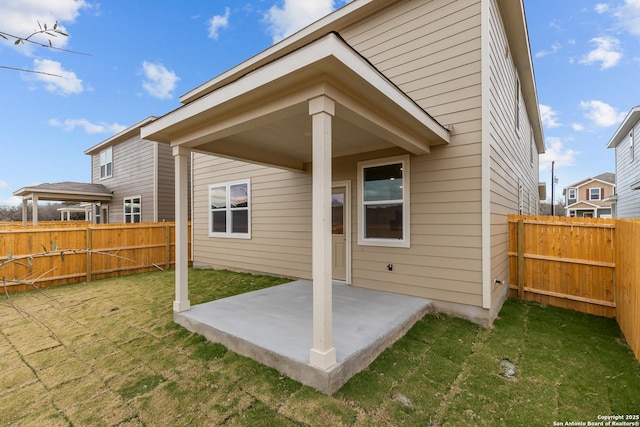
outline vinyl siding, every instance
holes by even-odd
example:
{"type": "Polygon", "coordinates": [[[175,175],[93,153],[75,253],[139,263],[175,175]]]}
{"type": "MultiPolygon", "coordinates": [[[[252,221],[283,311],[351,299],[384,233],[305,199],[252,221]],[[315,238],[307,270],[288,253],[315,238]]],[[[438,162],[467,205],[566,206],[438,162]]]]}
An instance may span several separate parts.
{"type": "Polygon", "coordinates": [[[157,221],[174,221],[175,215],[175,176],[174,172],[175,168],[175,163],[172,153],[172,149],[169,145],[156,143],[157,160],[157,188],[156,192],[157,208],[157,221]]]}
{"type": "Polygon", "coordinates": [[[154,181],[154,142],[142,140],[138,137],[134,137],[113,145],[112,158],[112,177],[100,180],[100,166],[99,153],[92,156],[92,182],[104,184],[114,194],[109,206],[109,223],[124,223],[124,198],[134,196],[141,196],[142,213],[141,222],[149,222],[154,220],[154,193],[153,189],[154,181]]]}
{"type": "MultiPolygon", "coordinates": [[[[444,126],[453,126],[449,146],[433,147],[431,154],[411,157],[411,248],[401,249],[352,245],[353,284],[361,286],[473,305],[481,305],[481,127],[480,2],[475,0],[457,1],[421,1],[399,2],[351,28],[341,31],[346,40],[403,91],[444,126]],[[385,268],[389,262],[395,265],[390,273],[385,268]]],[[[354,195],[358,191],[354,174],[354,195]]],[[[358,212],[355,198],[352,212],[358,212]]]]}
{"type": "Polygon", "coordinates": [[[616,216],[620,218],[640,218],[640,190],[631,190],[630,186],[640,181],[640,149],[638,146],[640,143],[640,122],[634,125],[634,160],[631,161],[629,146],[629,135],[628,133],[615,149],[616,165],[616,191],[618,196],[618,200],[616,206],[616,216]]]}
{"type": "MultiPolygon", "coordinates": [[[[499,9],[495,0],[490,0],[489,4],[488,53],[489,60],[485,67],[488,73],[488,100],[489,110],[485,119],[489,137],[490,205],[491,279],[508,281],[508,256],[507,251],[508,237],[507,214],[519,212],[519,184],[523,185],[523,213],[537,214],[538,208],[538,154],[532,139],[531,125],[521,93],[517,94],[519,100],[519,126],[516,125],[516,90],[520,87],[516,70],[506,36],[499,9]],[[531,162],[531,149],[535,151],[531,162]]],[[[495,291],[499,288],[493,284],[495,291]]]]}
{"type": "Polygon", "coordinates": [[[311,278],[311,176],[307,174],[292,172],[230,160],[202,154],[194,154],[194,207],[193,218],[194,264],[210,267],[260,272],[289,277],[311,278]],[[250,178],[251,239],[217,238],[209,238],[209,201],[208,188],[210,184],[228,183],[250,178]]]}

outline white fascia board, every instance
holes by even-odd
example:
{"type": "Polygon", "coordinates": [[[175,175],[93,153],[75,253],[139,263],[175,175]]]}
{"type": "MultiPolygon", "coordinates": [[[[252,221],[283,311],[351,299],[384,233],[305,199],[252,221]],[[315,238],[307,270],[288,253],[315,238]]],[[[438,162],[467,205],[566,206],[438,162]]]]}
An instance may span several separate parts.
{"type": "Polygon", "coordinates": [[[637,107],[632,108],[620,125],[608,143],[606,148],[614,148],[618,146],[622,141],[628,133],[635,125],[640,119],[640,106],[635,106],[637,107]]]}

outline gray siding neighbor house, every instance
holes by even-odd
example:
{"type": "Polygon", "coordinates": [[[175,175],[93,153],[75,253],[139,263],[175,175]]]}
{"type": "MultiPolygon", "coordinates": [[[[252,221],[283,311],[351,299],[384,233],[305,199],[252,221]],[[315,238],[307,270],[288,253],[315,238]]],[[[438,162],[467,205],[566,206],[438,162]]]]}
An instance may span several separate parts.
{"type": "Polygon", "coordinates": [[[112,197],[109,202],[104,202],[94,208],[95,223],[122,223],[175,221],[174,160],[169,146],[140,138],[140,127],[155,121],[156,117],[148,117],[140,122],[107,139],[85,151],[86,154],[91,156],[91,178],[93,183],[101,184],[111,191],[112,197]]]}
{"type": "Polygon", "coordinates": [[[614,216],[620,218],[640,218],[640,152],[635,141],[640,135],[640,106],[635,106],[628,114],[610,140],[606,148],[615,148],[616,176],[616,195],[612,201],[614,212],[614,216]]]}
{"type": "Polygon", "coordinates": [[[176,290],[174,309],[177,315],[190,310],[187,281],[187,160],[195,151],[193,169],[193,257],[195,266],[259,272],[313,280],[313,342],[309,364],[326,371],[336,364],[331,331],[331,289],[333,279],[358,287],[430,299],[435,308],[490,326],[508,294],[508,214],[538,211],[538,154],[545,151],[523,2],[518,0],[355,0],[180,97],[181,107],[141,127],[142,138],[170,145],[176,158],[177,203],[176,228],[176,290]]]}

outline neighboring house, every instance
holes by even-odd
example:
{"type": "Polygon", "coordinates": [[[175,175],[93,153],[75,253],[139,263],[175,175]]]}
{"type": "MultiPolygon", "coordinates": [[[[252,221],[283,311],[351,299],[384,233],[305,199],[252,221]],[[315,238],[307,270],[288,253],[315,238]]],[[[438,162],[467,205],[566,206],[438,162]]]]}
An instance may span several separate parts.
{"type": "Polygon", "coordinates": [[[86,154],[91,156],[91,182],[102,184],[112,192],[112,199],[96,207],[94,214],[96,223],[126,223],[174,221],[175,210],[174,199],[174,161],[171,149],[168,145],[146,140],[140,138],[140,128],[153,121],[156,117],[149,117],[85,151],[86,154]]]}
{"type": "Polygon", "coordinates": [[[640,152],[636,146],[635,140],[640,134],[640,106],[636,106],[630,111],[609,142],[606,148],[615,148],[616,170],[616,196],[612,199],[612,204],[614,211],[614,216],[620,218],[640,218],[640,152]]]}
{"type": "Polygon", "coordinates": [[[612,208],[610,198],[615,194],[616,190],[615,180],[617,175],[613,173],[604,173],[592,178],[587,178],[564,188],[563,192],[565,203],[566,216],[574,217],[597,218],[612,218],[612,208]]]}
{"type": "Polygon", "coordinates": [[[489,326],[507,297],[509,272],[507,214],[538,212],[538,154],[545,151],[523,3],[516,0],[356,0],[180,97],[183,106],[142,127],[141,137],[170,145],[176,158],[177,201],[177,250],[175,312],[190,310],[187,281],[187,161],[193,151],[193,257],[195,266],[260,272],[314,280],[314,337],[309,364],[327,370],[336,360],[331,338],[331,283],[334,278],[355,286],[429,298],[436,308],[489,326]]]}
{"type": "MultiPolygon", "coordinates": [[[[75,206],[68,206],[60,209],[62,219],[70,219],[72,212],[84,212],[85,218],[94,223],[127,223],[175,221],[175,185],[174,160],[171,147],[157,142],[141,139],[140,134],[141,127],[154,121],[156,117],[148,117],[85,151],[91,158],[91,183],[66,182],[42,184],[17,190],[14,195],[23,197],[23,223],[27,224],[27,204],[30,199],[33,205],[33,224],[37,226],[37,201],[72,201],[85,203],[75,206]]],[[[190,199],[190,175],[188,175],[186,192],[187,204],[190,199]]],[[[187,159],[187,167],[190,171],[191,159],[187,159]]]]}

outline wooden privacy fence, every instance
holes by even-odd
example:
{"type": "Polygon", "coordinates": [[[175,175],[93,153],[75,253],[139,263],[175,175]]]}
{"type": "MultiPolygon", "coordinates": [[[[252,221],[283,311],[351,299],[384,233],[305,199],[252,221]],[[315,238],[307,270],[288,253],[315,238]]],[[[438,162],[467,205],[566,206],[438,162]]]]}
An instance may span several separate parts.
{"type": "Polygon", "coordinates": [[[59,228],[51,225],[32,227],[0,224],[0,278],[8,291],[16,291],[32,289],[30,283],[34,283],[39,287],[45,287],[137,273],[154,270],[171,268],[175,261],[175,224],[168,222],[159,223],[113,224],[95,225],[83,222],[77,222],[72,226],[65,224],[59,228]]]}
{"type": "Polygon", "coordinates": [[[640,262],[640,220],[601,219],[509,215],[509,246],[510,296],[602,316],[615,317],[635,355],[640,361],[640,262]]]}

